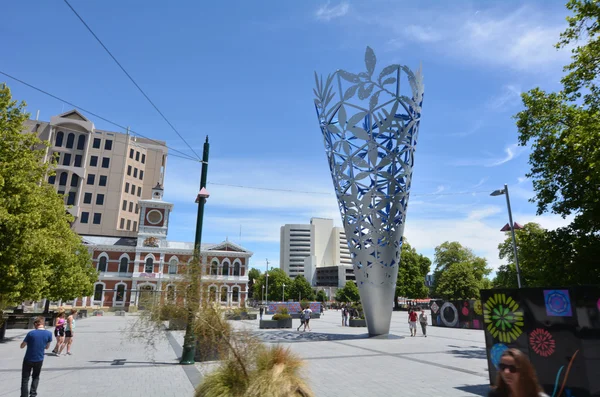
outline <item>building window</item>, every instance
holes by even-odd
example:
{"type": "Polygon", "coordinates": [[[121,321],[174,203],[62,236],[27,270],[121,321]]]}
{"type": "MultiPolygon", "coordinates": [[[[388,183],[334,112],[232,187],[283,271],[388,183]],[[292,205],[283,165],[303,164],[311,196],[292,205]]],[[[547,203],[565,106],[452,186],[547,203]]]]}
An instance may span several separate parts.
{"type": "Polygon", "coordinates": [[[84,150],[85,146],[85,135],[79,135],[77,145],[77,149],[80,150],[84,150]]]}
{"type": "Polygon", "coordinates": [[[128,182],[126,182],[125,187],[125,193],[129,193],[129,189],[130,185],[128,182]]]}
{"type": "Polygon", "coordinates": [[[240,276],[240,265],[237,261],[235,264],[234,262],[234,271],[233,275],[236,276],[240,276]]]}
{"type": "Polygon", "coordinates": [[[98,267],[98,271],[102,272],[106,272],[107,270],[107,257],[103,256],[99,258],[98,267]]]}
{"type": "Polygon", "coordinates": [[[227,287],[223,286],[222,288],[221,286],[221,294],[220,299],[223,303],[227,302],[227,296],[228,292],[227,287]]]}
{"type": "Polygon", "coordinates": [[[228,276],[229,274],[229,264],[226,262],[223,263],[222,274],[224,276],[228,276]]]}
{"type": "Polygon", "coordinates": [[[217,291],[217,287],[215,286],[211,286],[209,289],[209,300],[213,302],[216,301],[217,291]]]}
{"type": "Polygon", "coordinates": [[[114,141],[110,140],[106,140],[105,142],[104,149],[107,150],[112,150],[112,142],[114,141]]]}
{"type": "Polygon", "coordinates": [[[90,159],[90,166],[92,167],[96,167],[98,162],[98,156],[91,156],[90,159]]]}
{"type": "Polygon", "coordinates": [[[96,284],[95,288],[94,289],[94,301],[99,302],[103,301],[102,300],[103,290],[103,285],[101,284],[96,284]]]}
{"type": "Polygon", "coordinates": [[[134,149],[130,149],[129,156],[129,158],[133,159],[134,157],[134,149]]]}
{"type": "Polygon", "coordinates": [[[104,194],[97,194],[96,199],[96,205],[103,205],[104,203],[104,194]]]}
{"type": "Polygon", "coordinates": [[[76,192],[71,191],[71,192],[68,193],[67,198],[67,205],[73,205],[75,204],[75,200],[76,192]]]}
{"type": "Polygon", "coordinates": [[[133,183],[131,186],[131,194],[134,195],[135,195],[136,187],[133,183]]]}
{"type": "Polygon", "coordinates": [[[116,302],[124,302],[125,296],[125,286],[124,284],[120,284],[117,286],[116,293],[116,302]]]}
{"type": "Polygon", "coordinates": [[[133,212],[133,202],[129,202],[129,211],[130,213],[133,212]]]}
{"type": "Polygon", "coordinates": [[[72,149],[74,144],[75,135],[73,133],[69,133],[67,137],[66,146],[66,148],[72,149]]]}
{"type": "Polygon", "coordinates": [[[48,177],[48,183],[52,185],[56,184],[55,183],[56,177],[55,175],[52,175],[48,177]]]}
{"type": "Polygon", "coordinates": [[[125,211],[126,211],[127,207],[127,201],[125,200],[123,200],[122,206],[122,210],[125,211]]]}
{"type": "Polygon", "coordinates": [[[167,288],[167,299],[169,302],[173,302],[175,299],[175,286],[173,285],[168,285],[167,288]]]}
{"type": "Polygon", "coordinates": [[[131,176],[132,168],[131,164],[130,166],[129,164],[127,170],[127,175],[130,176],[131,176]]]}
{"type": "Polygon", "coordinates": [[[111,159],[107,157],[103,157],[102,162],[102,168],[109,168],[110,160],[111,159]]]}
{"type": "Polygon", "coordinates": [[[95,174],[88,174],[87,179],[87,185],[93,185],[95,181],[95,174]]]}
{"type": "Polygon", "coordinates": [[[89,219],[89,212],[82,212],[81,214],[80,223],[85,224],[87,224],[89,219]]]}
{"type": "Polygon", "coordinates": [[[134,178],[137,178],[138,174],[138,169],[136,168],[134,168],[133,175],[134,178]]]}
{"type": "Polygon", "coordinates": [[[122,273],[127,273],[128,271],[129,261],[127,257],[122,257],[120,261],[119,268],[119,272],[122,273]]]}
{"type": "Polygon", "coordinates": [[[215,275],[214,276],[218,275],[218,263],[216,262],[212,262],[211,267],[211,275],[215,275]]]}
{"type": "Polygon", "coordinates": [[[99,180],[99,186],[106,186],[107,182],[107,176],[105,175],[100,175],[99,180]]]}
{"type": "Polygon", "coordinates": [[[232,302],[236,302],[235,303],[239,302],[239,289],[238,287],[234,287],[232,290],[232,302]]]}
{"type": "Polygon", "coordinates": [[[139,197],[141,196],[141,192],[142,190],[140,186],[138,186],[137,189],[137,196],[139,197]]]}
{"type": "Polygon", "coordinates": [[[140,170],[139,179],[142,180],[143,180],[144,172],[143,170],[140,170]]]}
{"type": "Polygon", "coordinates": [[[72,173],[71,182],[70,186],[73,187],[77,187],[79,183],[79,179],[78,175],[72,173]]]}
{"type": "Polygon", "coordinates": [[[101,139],[99,138],[94,138],[93,143],[93,148],[95,149],[99,149],[101,145],[101,139]]]}
{"type": "Polygon", "coordinates": [[[138,214],[139,212],[139,206],[136,202],[135,209],[135,214],[138,214]]]}
{"type": "Polygon", "coordinates": [[[56,134],[55,146],[60,147],[62,146],[64,137],[64,133],[62,131],[58,131],[57,136],[56,134]]]}
{"type": "Polygon", "coordinates": [[[153,273],[154,268],[153,259],[154,258],[150,257],[146,259],[145,266],[145,273],[153,273]]]}
{"type": "Polygon", "coordinates": [[[71,159],[71,154],[69,153],[64,153],[63,156],[63,165],[68,166],[70,165],[71,159]]]}
{"type": "Polygon", "coordinates": [[[59,179],[59,186],[66,186],[67,182],[68,174],[67,172],[62,172],[59,179]]]}
{"type": "Polygon", "coordinates": [[[144,154],[142,154],[141,163],[144,164],[145,164],[146,155],[144,154]]]}
{"type": "Polygon", "coordinates": [[[64,190],[60,190],[57,192],[59,194],[57,195],[64,196],[65,193],[64,190]]]}
{"type": "Polygon", "coordinates": [[[94,213],[93,220],[93,224],[101,224],[101,218],[102,214],[100,213],[94,213]]]}
{"type": "Polygon", "coordinates": [[[138,151],[136,152],[136,156],[135,160],[138,161],[140,160],[140,152],[138,151]]]}
{"type": "Polygon", "coordinates": [[[137,229],[137,221],[134,221],[133,224],[133,229],[131,230],[136,231],[137,229]]]}
{"type": "Polygon", "coordinates": [[[92,193],[86,192],[84,195],[83,203],[86,204],[91,204],[92,198],[92,193]]]}
{"type": "Polygon", "coordinates": [[[120,220],[120,229],[124,229],[125,221],[124,217],[123,219],[122,217],[120,220]]]}
{"type": "Polygon", "coordinates": [[[81,167],[82,161],[82,155],[75,155],[74,166],[77,167],[81,167]]]}
{"type": "Polygon", "coordinates": [[[126,228],[127,230],[131,230],[131,220],[127,220],[127,226],[126,228]]]}

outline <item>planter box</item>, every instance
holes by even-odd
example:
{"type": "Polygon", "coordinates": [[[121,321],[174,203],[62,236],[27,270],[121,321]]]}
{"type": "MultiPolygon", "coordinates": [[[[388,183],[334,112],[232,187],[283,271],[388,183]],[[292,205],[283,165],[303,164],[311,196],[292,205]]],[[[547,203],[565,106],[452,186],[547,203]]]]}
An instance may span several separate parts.
{"type": "Polygon", "coordinates": [[[292,328],[292,318],[288,318],[290,319],[276,320],[261,320],[259,326],[260,329],[275,329],[292,328]]]}
{"type": "Polygon", "coordinates": [[[171,330],[185,330],[186,328],[187,323],[186,320],[180,319],[177,319],[173,320],[169,320],[169,325],[168,329],[171,330]]]}
{"type": "Polygon", "coordinates": [[[367,326],[366,321],[365,319],[350,319],[349,322],[349,326],[352,327],[365,327],[367,326]]]}
{"type": "Polygon", "coordinates": [[[255,320],[257,319],[257,315],[256,314],[242,313],[243,314],[239,315],[226,314],[225,317],[226,320],[255,320]]]}

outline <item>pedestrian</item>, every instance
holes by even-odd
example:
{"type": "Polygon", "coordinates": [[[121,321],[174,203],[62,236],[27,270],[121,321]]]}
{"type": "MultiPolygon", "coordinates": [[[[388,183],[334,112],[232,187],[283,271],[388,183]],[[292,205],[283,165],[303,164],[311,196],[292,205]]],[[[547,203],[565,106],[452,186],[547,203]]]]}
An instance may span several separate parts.
{"type": "Polygon", "coordinates": [[[309,324],[311,316],[312,310],[308,307],[304,310],[303,314],[304,320],[304,332],[308,326],[310,332],[311,330],[311,329],[309,324]]]}
{"type": "Polygon", "coordinates": [[[538,382],[535,370],[526,355],[519,350],[512,348],[507,350],[502,354],[500,363],[498,369],[498,373],[495,387],[489,392],[488,397],[513,397],[517,396],[532,397],[548,397],[538,382]]]}
{"type": "Polygon", "coordinates": [[[342,322],[342,326],[345,326],[345,306],[342,306],[341,308],[342,322]]]}
{"type": "Polygon", "coordinates": [[[325,304],[321,303],[320,308],[320,312],[321,316],[324,316],[324,305],[325,304]]]}
{"type": "Polygon", "coordinates": [[[65,331],[66,316],[64,311],[60,311],[58,315],[55,320],[55,324],[54,335],[57,341],[55,347],[52,352],[58,357],[59,350],[62,344],[64,343],[65,331]]]}
{"type": "Polygon", "coordinates": [[[259,312],[260,316],[260,319],[262,322],[264,310],[263,306],[260,306],[259,312]]]}
{"type": "Polygon", "coordinates": [[[27,334],[20,346],[21,349],[27,347],[23,362],[22,369],[21,397],[33,397],[37,396],[37,389],[44,358],[44,350],[49,349],[52,341],[52,332],[45,330],[45,318],[40,316],[34,320],[35,329],[27,333],[27,334]],[[29,379],[32,375],[31,389],[29,389],[29,379]]]}
{"type": "Polygon", "coordinates": [[[76,315],[78,311],[75,308],[71,310],[71,314],[67,318],[65,328],[65,341],[61,346],[58,354],[60,355],[66,345],[66,354],[71,356],[71,346],[73,341],[75,325],[76,320],[75,319],[76,315]]]}
{"type": "Polygon", "coordinates": [[[347,306],[344,309],[344,320],[345,326],[348,326],[349,310],[347,306]]]}
{"type": "Polygon", "coordinates": [[[417,329],[416,325],[417,321],[417,312],[412,309],[410,309],[408,319],[409,325],[409,329],[412,337],[416,336],[417,329]]]}
{"type": "Polygon", "coordinates": [[[297,329],[298,332],[302,326],[303,326],[305,321],[304,318],[304,313],[302,309],[299,313],[300,319],[300,324],[298,328],[297,329]]]}
{"type": "Polygon", "coordinates": [[[427,337],[426,330],[428,323],[428,319],[424,309],[423,310],[422,308],[421,313],[419,316],[419,322],[421,326],[423,335],[425,337],[427,337]]]}

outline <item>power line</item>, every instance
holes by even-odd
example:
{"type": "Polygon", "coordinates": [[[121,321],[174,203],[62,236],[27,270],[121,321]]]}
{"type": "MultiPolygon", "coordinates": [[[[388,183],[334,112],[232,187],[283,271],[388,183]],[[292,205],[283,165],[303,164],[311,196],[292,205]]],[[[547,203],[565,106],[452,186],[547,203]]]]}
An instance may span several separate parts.
{"type": "Polygon", "coordinates": [[[198,155],[173,125],[166,117],[137,83],[121,64],[89,26],[84,20],[70,4],[67,0],[64,1],[72,11],[109,55],[119,67],[136,87],[160,115],[171,128],[182,140],[194,154],[199,161],[201,159],[198,155]]]}
{"type": "Polygon", "coordinates": [[[170,155],[183,158],[197,162],[200,161],[187,154],[176,149],[171,148],[164,143],[153,139],[143,135],[97,114],[72,103],[48,92],[24,81],[17,78],[2,71],[0,71],[0,75],[1,74],[9,78],[35,90],[48,96],[91,115],[108,123],[124,130],[128,130],[129,132],[142,138],[147,139],[152,142],[165,147],[172,151],[182,154],[183,156],[170,155]]]}

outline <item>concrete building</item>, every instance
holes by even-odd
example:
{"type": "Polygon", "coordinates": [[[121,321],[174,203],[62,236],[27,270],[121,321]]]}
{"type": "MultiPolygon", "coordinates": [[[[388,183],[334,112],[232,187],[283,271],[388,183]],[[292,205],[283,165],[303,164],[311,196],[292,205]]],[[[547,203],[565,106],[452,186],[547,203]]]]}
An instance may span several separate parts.
{"type": "Polygon", "coordinates": [[[76,218],[72,228],[81,235],[134,237],[139,227],[139,211],[138,200],[151,198],[151,188],[158,183],[163,185],[167,156],[167,149],[164,142],[132,137],[127,134],[96,129],[92,122],[76,110],[72,110],[51,118],[49,122],[34,120],[27,120],[25,132],[36,133],[39,138],[51,144],[46,150],[45,161],[55,161],[57,175],[48,177],[48,182],[55,187],[57,191],[65,196],[65,204],[69,206],[69,212],[76,218]]]}
{"type": "Polygon", "coordinates": [[[301,274],[314,286],[328,286],[343,287],[346,281],[354,279],[351,257],[343,227],[334,227],[333,219],[311,218],[310,224],[287,224],[281,227],[280,234],[280,268],[293,278],[301,274]],[[336,276],[335,283],[333,276],[334,272],[336,276]]]}

